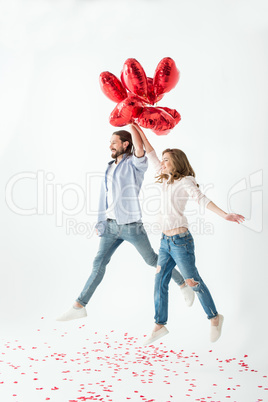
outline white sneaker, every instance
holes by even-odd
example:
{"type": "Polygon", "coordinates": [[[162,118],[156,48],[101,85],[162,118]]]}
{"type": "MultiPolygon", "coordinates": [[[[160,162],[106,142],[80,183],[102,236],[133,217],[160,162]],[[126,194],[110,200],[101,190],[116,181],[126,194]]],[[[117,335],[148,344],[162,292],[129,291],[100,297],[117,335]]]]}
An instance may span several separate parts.
{"type": "Polygon", "coordinates": [[[210,338],[211,342],[215,342],[220,338],[221,334],[222,326],[224,319],[224,317],[223,316],[219,314],[219,322],[218,326],[215,326],[211,325],[210,334],[210,338]]]}
{"type": "Polygon", "coordinates": [[[191,307],[194,301],[195,297],[195,293],[190,286],[186,285],[182,288],[181,287],[181,291],[183,295],[185,302],[188,307],[191,307]]]}
{"type": "Polygon", "coordinates": [[[144,346],[148,345],[152,343],[165,335],[169,333],[169,332],[165,326],[162,327],[162,328],[156,331],[154,331],[146,337],[143,343],[144,346]]]}
{"type": "Polygon", "coordinates": [[[70,320],[82,318],[87,316],[87,312],[85,308],[85,307],[80,308],[76,309],[73,306],[72,308],[60,316],[55,320],[60,321],[68,321],[70,320]]]}

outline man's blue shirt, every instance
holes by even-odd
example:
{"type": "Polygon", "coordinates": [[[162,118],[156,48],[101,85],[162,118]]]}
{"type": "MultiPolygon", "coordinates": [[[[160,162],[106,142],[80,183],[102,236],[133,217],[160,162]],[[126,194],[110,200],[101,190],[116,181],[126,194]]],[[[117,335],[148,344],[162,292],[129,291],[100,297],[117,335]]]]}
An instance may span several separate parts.
{"type": "MultiPolygon", "coordinates": [[[[138,198],[142,183],[144,179],[144,174],[148,167],[148,161],[146,156],[138,158],[134,155],[130,155],[124,154],[122,159],[116,167],[113,174],[112,189],[114,205],[114,212],[117,224],[127,224],[141,220],[142,215],[139,200],[138,198]]],[[[106,211],[108,207],[107,198],[108,189],[107,188],[107,173],[111,164],[116,162],[111,160],[108,164],[103,181],[101,185],[98,216],[98,223],[95,225],[99,236],[102,236],[105,230],[106,224],[106,211]]]]}

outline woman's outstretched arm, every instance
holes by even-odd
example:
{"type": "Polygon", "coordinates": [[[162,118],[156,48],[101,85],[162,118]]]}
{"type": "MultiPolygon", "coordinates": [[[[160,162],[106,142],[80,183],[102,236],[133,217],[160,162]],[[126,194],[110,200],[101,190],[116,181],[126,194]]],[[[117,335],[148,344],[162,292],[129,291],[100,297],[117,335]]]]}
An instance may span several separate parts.
{"type": "Polygon", "coordinates": [[[222,217],[223,219],[234,222],[241,223],[245,220],[244,216],[238,214],[232,213],[228,214],[222,210],[216,205],[211,201],[210,201],[207,206],[208,209],[222,217]]]}
{"type": "Polygon", "coordinates": [[[134,123],[130,125],[130,129],[131,131],[132,137],[137,137],[137,135],[139,135],[143,143],[145,150],[147,154],[153,151],[154,149],[150,143],[149,142],[146,136],[142,130],[139,126],[138,124],[134,123]]]}

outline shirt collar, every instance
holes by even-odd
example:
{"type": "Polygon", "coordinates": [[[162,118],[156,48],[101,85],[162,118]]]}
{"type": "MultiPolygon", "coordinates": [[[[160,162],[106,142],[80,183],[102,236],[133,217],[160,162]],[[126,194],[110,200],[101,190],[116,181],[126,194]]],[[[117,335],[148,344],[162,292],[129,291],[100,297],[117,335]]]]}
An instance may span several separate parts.
{"type": "MultiPolygon", "coordinates": [[[[124,160],[128,155],[129,154],[125,153],[124,152],[122,160],[124,160]]],[[[113,160],[109,162],[108,165],[110,165],[116,161],[114,160],[113,160]]]]}

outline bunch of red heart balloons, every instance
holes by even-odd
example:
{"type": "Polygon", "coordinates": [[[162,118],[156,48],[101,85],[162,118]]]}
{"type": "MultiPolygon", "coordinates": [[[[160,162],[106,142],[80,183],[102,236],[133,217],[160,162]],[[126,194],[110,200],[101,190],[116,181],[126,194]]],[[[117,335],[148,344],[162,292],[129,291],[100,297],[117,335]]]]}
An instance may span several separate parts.
{"type": "Polygon", "coordinates": [[[173,127],[180,121],[181,117],[179,113],[174,109],[170,109],[166,107],[154,107],[154,104],[162,99],[164,95],[175,87],[179,79],[180,74],[174,61],[170,57],[165,57],[158,64],[153,78],[147,77],[144,70],[139,62],[135,58],[130,58],[125,61],[121,75],[121,81],[114,75],[108,71],[100,73],[100,85],[103,92],[110,100],[118,103],[110,115],[110,123],[114,126],[121,127],[134,122],[138,123],[141,127],[148,128],[158,135],[168,134],[173,127]]]}

